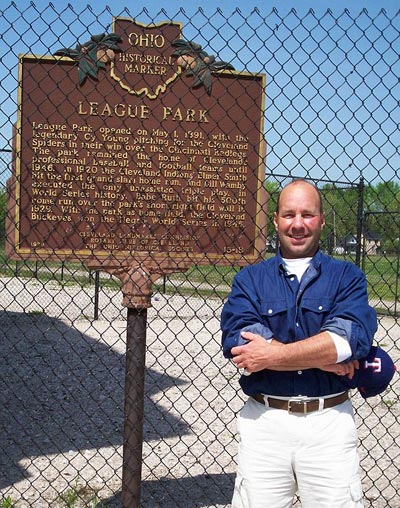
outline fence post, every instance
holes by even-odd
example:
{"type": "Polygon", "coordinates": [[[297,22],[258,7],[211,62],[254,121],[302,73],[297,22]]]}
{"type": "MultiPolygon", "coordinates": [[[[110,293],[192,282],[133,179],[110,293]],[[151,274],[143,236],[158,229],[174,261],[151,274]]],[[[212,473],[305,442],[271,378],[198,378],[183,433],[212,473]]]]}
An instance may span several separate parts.
{"type": "Polygon", "coordinates": [[[100,274],[99,270],[95,270],[95,286],[94,305],[94,320],[98,320],[99,314],[99,292],[100,278],[100,274]]]}
{"type": "Polygon", "coordinates": [[[363,232],[363,226],[364,192],[365,187],[364,184],[364,179],[362,176],[359,183],[357,187],[358,191],[357,210],[357,229],[356,258],[355,263],[359,268],[361,265],[362,238],[363,232]]]}
{"type": "Polygon", "coordinates": [[[399,240],[397,245],[396,254],[397,259],[396,260],[396,277],[394,305],[394,316],[398,318],[398,309],[397,309],[399,293],[399,280],[400,260],[400,226],[399,228],[399,240]]]}
{"type": "Polygon", "coordinates": [[[368,211],[363,214],[363,224],[362,229],[363,233],[362,250],[362,257],[361,268],[364,273],[366,269],[366,260],[367,254],[365,246],[365,228],[367,228],[370,223],[369,219],[371,214],[368,211]]]}

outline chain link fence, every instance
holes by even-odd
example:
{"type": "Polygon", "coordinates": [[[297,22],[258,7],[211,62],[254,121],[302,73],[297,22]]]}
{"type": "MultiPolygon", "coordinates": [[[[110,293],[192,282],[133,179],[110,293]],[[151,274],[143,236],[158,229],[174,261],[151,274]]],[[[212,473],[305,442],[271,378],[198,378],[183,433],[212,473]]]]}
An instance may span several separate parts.
{"type": "MultiPolygon", "coordinates": [[[[97,34],[112,34],[112,18],[134,19],[147,26],[167,21],[182,23],[182,38],[197,44],[241,72],[265,75],[262,139],[266,140],[265,186],[269,194],[265,257],[272,255],[278,247],[271,219],[279,189],[292,178],[308,178],[320,187],[327,221],[321,248],[329,254],[358,263],[368,276],[370,299],[379,315],[379,329],[375,340],[399,363],[399,287],[400,189],[399,176],[400,16],[389,17],[383,10],[372,17],[365,9],[355,16],[348,11],[335,15],[329,10],[318,18],[312,10],[307,13],[253,10],[214,13],[208,16],[200,9],[188,16],[182,7],[171,18],[166,12],[154,13],[132,8],[117,12],[84,6],[78,12],[69,5],[61,7],[32,2],[24,10],[13,1],[1,7],[0,132],[0,290],[1,294],[0,325],[0,506],[35,507],[60,506],[122,507],[124,399],[127,310],[122,304],[121,282],[114,274],[89,267],[86,263],[59,255],[14,259],[5,223],[16,223],[9,200],[17,200],[11,184],[16,162],[27,147],[13,144],[20,111],[18,62],[22,55],[40,55],[51,59],[60,48],[75,48],[97,34]]],[[[219,316],[233,277],[242,264],[227,256],[223,263],[190,263],[183,272],[166,274],[153,282],[151,306],[147,311],[147,324],[141,496],[142,507],[229,507],[234,482],[237,446],[234,416],[243,404],[236,370],[220,353],[219,316]]],[[[400,508],[399,485],[399,381],[397,375],[386,393],[365,401],[353,393],[359,436],[365,507],[400,508]]],[[[63,116],[72,103],[68,90],[62,90],[63,101],[41,106],[51,125],[54,110],[63,116]]],[[[22,215],[34,205],[25,201],[23,188],[16,204],[22,215]]],[[[100,117],[99,127],[109,125],[106,113],[100,117]]],[[[95,86],[90,71],[85,86],[95,86]]],[[[192,123],[201,132],[198,119],[192,123]]],[[[213,88],[219,79],[212,75],[213,88]]]]}

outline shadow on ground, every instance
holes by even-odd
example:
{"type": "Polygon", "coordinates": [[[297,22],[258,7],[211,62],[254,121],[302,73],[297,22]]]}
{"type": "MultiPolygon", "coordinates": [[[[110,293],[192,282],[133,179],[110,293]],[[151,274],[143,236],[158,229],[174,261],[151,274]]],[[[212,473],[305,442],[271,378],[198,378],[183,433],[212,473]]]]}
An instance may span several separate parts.
{"type": "MultiPolygon", "coordinates": [[[[200,508],[220,506],[225,506],[230,504],[233,490],[235,475],[231,474],[217,475],[206,475],[208,474],[194,477],[187,477],[179,479],[164,479],[153,481],[144,481],[142,486],[141,501],[140,506],[144,508],[200,508]]],[[[121,498],[121,494],[119,494],[111,499],[104,500],[105,508],[121,508],[122,504],[121,498]]]]}
{"type": "MultiPolygon", "coordinates": [[[[28,314],[2,311],[0,315],[0,458],[0,490],[5,488],[27,477],[27,473],[19,464],[22,459],[64,453],[76,450],[94,449],[122,444],[124,391],[124,355],[116,352],[106,345],[76,330],[60,320],[41,314],[28,314]]],[[[142,491],[143,507],[176,507],[180,499],[186,508],[229,503],[233,479],[228,475],[205,476],[144,482],[142,491]]],[[[149,396],[184,383],[179,379],[148,369],[146,373],[146,390],[144,440],[160,439],[187,434],[191,431],[186,423],[154,404],[149,396]],[[163,425],[158,425],[161,418],[163,425]]],[[[107,502],[107,506],[121,506],[117,496],[107,502]]]]}

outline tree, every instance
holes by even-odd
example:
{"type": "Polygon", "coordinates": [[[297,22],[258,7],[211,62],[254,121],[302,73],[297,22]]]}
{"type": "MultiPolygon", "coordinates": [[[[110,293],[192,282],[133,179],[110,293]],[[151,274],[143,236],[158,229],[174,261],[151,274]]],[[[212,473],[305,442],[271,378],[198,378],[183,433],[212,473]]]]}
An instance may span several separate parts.
{"type": "Polygon", "coordinates": [[[276,209],[277,202],[280,190],[280,186],[278,182],[265,181],[265,187],[269,195],[268,208],[267,231],[267,249],[270,251],[274,251],[276,248],[276,234],[274,225],[273,220],[273,213],[276,209]]]}
{"type": "Polygon", "coordinates": [[[381,245],[383,250],[389,253],[398,252],[398,244],[400,233],[400,184],[392,180],[387,182],[381,182],[375,186],[368,189],[366,208],[366,221],[364,229],[371,233],[378,234],[381,240],[381,245]]]}
{"type": "Polygon", "coordinates": [[[356,235],[357,229],[357,214],[359,198],[359,191],[357,187],[339,187],[335,184],[325,184],[321,190],[323,207],[326,217],[326,226],[323,232],[322,243],[326,245],[328,252],[332,253],[337,247],[344,247],[344,240],[347,235],[356,235]]]}

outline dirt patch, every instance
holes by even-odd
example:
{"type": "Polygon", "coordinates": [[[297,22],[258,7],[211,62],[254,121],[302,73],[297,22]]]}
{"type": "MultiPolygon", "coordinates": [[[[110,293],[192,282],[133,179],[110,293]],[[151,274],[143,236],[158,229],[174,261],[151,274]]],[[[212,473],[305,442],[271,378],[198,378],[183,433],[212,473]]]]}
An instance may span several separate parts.
{"type": "MultiPolygon", "coordinates": [[[[80,489],[86,503],[96,494],[108,508],[121,508],[122,444],[124,413],[124,366],[126,323],[126,310],[121,305],[121,294],[117,291],[102,291],[100,295],[100,319],[94,322],[90,317],[94,307],[91,291],[15,279],[2,279],[2,310],[0,314],[0,393],[2,409],[0,419],[0,496],[11,496],[19,508],[61,506],[60,494],[80,489]]],[[[229,505],[233,486],[237,445],[235,433],[235,415],[244,402],[238,388],[238,375],[235,368],[223,358],[220,349],[219,318],[222,302],[214,299],[206,300],[195,296],[186,298],[156,294],[148,311],[142,487],[142,506],[169,508],[225,507],[229,505]]],[[[365,402],[356,394],[354,400],[359,428],[366,506],[400,508],[397,458],[399,454],[399,379],[384,395],[365,402]]],[[[377,338],[390,350],[393,357],[399,359],[399,351],[393,337],[399,337],[399,325],[393,321],[382,323],[377,338]]]]}

